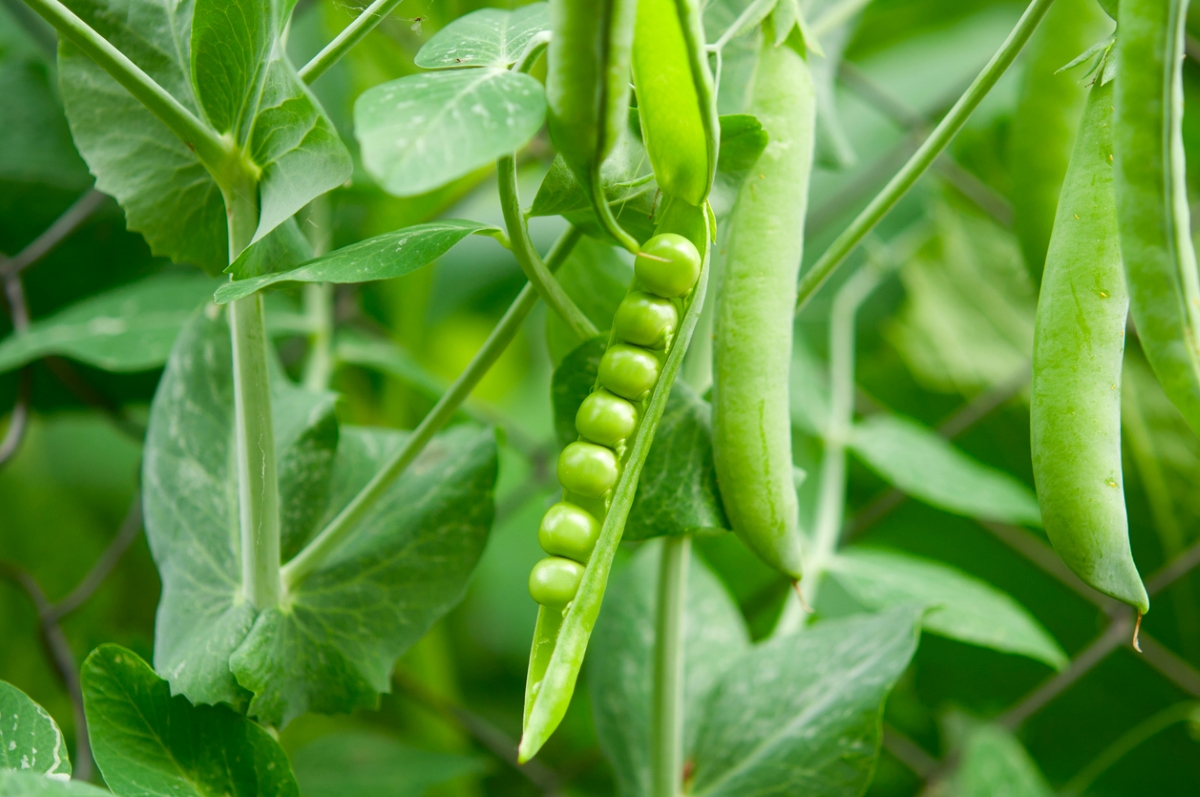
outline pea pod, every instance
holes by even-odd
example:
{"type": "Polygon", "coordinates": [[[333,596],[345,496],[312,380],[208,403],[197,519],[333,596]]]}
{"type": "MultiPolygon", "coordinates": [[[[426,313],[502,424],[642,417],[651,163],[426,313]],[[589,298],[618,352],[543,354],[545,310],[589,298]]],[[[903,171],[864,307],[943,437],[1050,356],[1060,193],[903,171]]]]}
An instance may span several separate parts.
{"type": "Polygon", "coordinates": [[[707,211],[677,199],[666,202],[655,235],[635,262],[635,277],[627,298],[624,322],[614,325],[594,388],[580,408],[575,422],[581,439],[565,447],[559,463],[559,478],[565,489],[562,501],[549,509],[539,529],[539,541],[550,557],[541,561],[530,576],[530,594],[540,603],[528,673],[519,761],[533,757],[560,723],[567,710],[600,607],[611,567],[633,500],[640,472],[699,316],[707,283],[708,247],[711,230],[707,211]]]}
{"type": "Polygon", "coordinates": [[[803,230],[813,153],[815,94],[808,67],[796,34],[777,47],[769,30],[760,47],[758,65],[752,84],[751,110],[769,135],[769,143],[753,171],[740,189],[731,217],[725,267],[716,305],[714,358],[713,425],[714,462],[724,506],[735,532],[765,562],[795,580],[801,577],[801,541],[793,476],[788,391],[796,286],[803,245],[803,230]]]}
{"type": "Polygon", "coordinates": [[[628,119],[630,64],[637,0],[551,0],[550,12],[553,35],[548,47],[546,90],[549,132],[556,147],[590,197],[600,222],[622,245],[634,252],[638,250],[637,241],[619,226],[602,191],[600,167],[617,142],[628,119]]]}
{"type": "Polygon", "coordinates": [[[697,0],[638,0],[632,60],[633,75],[643,139],[659,188],[668,195],[679,198],[694,206],[701,206],[707,197],[715,175],[719,129],[712,75],[708,67],[700,7],[697,0]]]}
{"type": "Polygon", "coordinates": [[[1131,556],[1122,476],[1120,398],[1121,370],[1129,301],[1121,261],[1113,183],[1112,150],[1113,84],[1092,87],[1058,203],[1038,304],[1034,341],[1031,416],[1033,468],[1045,529],[1061,559],[1084,581],[1102,593],[1124,601],[1145,614],[1149,606],[1147,594],[1131,556]]]}
{"type": "Polygon", "coordinates": [[[1185,162],[1181,126],[1183,114],[1182,64],[1187,3],[1183,0],[1121,0],[1116,51],[1114,150],[1116,203],[1122,255],[1139,342],[1164,390],[1195,432],[1200,433],[1200,278],[1190,234],[1185,162]]]}
{"type": "Polygon", "coordinates": [[[1076,73],[1059,70],[1111,31],[1112,24],[1095,0],[1057,0],[1046,15],[1029,45],[1027,65],[1009,139],[1009,157],[1012,179],[1013,228],[1021,247],[1027,269],[1035,282],[1040,282],[1059,197],[1087,94],[1076,73]]]}

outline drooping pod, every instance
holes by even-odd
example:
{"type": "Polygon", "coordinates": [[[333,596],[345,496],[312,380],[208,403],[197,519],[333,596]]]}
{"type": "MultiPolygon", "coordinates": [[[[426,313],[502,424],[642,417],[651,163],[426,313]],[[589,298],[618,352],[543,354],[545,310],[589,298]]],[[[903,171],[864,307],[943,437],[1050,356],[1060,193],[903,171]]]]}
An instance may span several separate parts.
{"type": "Polygon", "coordinates": [[[683,200],[694,206],[701,206],[707,198],[716,170],[719,127],[712,76],[707,64],[700,4],[695,0],[638,0],[632,62],[633,76],[644,143],[659,187],[664,193],[683,200]]]}
{"type": "Polygon", "coordinates": [[[617,314],[593,390],[580,406],[575,419],[580,439],[564,447],[557,471],[564,490],[563,499],[548,510],[539,529],[539,541],[548,555],[536,565],[530,577],[530,595],[540,604],[527,681],[523,733],[518,757],[524,762],[534,755],[554,730],[566,712],[600,606],[611,565],[632,502],[638,476],[703,303],[710,229],[706,210],[671,199],[661,213],[658,230],[635,260],[635,279],[617,314]]]}
{"type": "Polygon", "coordinates": [[[630,66],[637,0],[550,0],[552,37],[548,46],[546,90],[549,132],[556,148],[590,197],[600,222],[624,247],[637,252],[637,242],[619,226],[607,203],[600,180],[600,167],[611,152],[628,121],[630,89],[630,66]]]}
{"type": "Polygon", "coordinates": [[[1045,529],[1058,555],[1078,577],[1099,591],[1146,612],[1150,602],[1131,554],[1122,478],[1120,391],[1128,300],[1118,237],[1112,162],[1113,83],[1101,86],[1099,76],[1089,95],[1061,193],[1038,302],[1034,342],[1031,420],[1033,468],[1045,529]]]}
{"type": "Polygon", "coordinates": [[[723,502],[734,531],[765,562],[794,580],[801,578],[801,539],[793,475],[788,387],[797,278],[803,247],[803,232],[812,159],[815,119],[815,93],[798,34],[794,34],[777,47],[769,30],[763,38],[751,91],[751,112],[761,121],[770,141],[756,166],[739,191],[730,222],[725,267],[716,302],[714,355],[713,426],[714,463],[723,502]]]}

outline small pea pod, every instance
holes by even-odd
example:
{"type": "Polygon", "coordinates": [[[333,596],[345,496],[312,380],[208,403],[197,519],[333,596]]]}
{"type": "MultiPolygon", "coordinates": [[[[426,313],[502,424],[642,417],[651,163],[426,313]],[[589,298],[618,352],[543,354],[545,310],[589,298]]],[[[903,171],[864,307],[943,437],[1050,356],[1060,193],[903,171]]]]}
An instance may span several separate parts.
{"type": "Polygon", "coordinates": [[[553,34],[548,48],[546,90],[549,132],[557,149],[591,198],[600,222],[622,245],[634,252],[638,249],[637,241],[619,226],[605,198],[600,177],[600,167],[617,142],[628,120],[631,53],[637,0],[550,0],[550,14],[553,34]]]}
{"type": "Polygon", "coordinates": [[[1121,261],[1111,159],[1113,84],[1100,85],[1099,80],[1091,89],[1059,201],[1038,303],[1034,341],[1031,422],[1033,468],[1045,529],[1057,553],[1073,572],[1098,591],[1128,603],[1144,614],[1149,608],[1148,597],[1131,555],[1122,477],[1120,391],[1128,300],[1121,261]]]}
{"type": "Polygon", "coordinates": [[[713,80],[707,61],[700,6],[697,0],[639,0],[633,47],[633,76],[644,143],[660,189],[668,195],[679,198],[694,206],[703,205],[715,176],[719,127],[713,80]]]}
{"type": "Polygon", "coordinates": [[[1040,282],[1059,197],[1087,94],[1075,73],[1059,70],[1111,31],[1112,24],[1095,0],[1056,0],[1044,18],[1027,49],[1027,65],[1009,137],[1009,158],[1012,183],[1013,228],[1021,247],[1027,269],[1036,282],[1040,282]]]}
{"type": "Polygon", "coordinates": [[[795,34],[776,47],[769,31],[761,44],[749,111],[759,119],[770,138],[765,151],[739,191],[730,222],[726,261],[716,305],[714,358],[713,427],[714,464],[725,509],[735,532],[765,562],[795,580],[801,577],[801,540],[793,475],[788,392],[796,286],[803,245],[803,230],[813,153],[815,96],[799,37],[795,34]]]}
{"type": "Polygon", "coordinates": [[[710,224],[707,211],[676,199],[667,201],[655,233],[635,262],[635,281],[618,311],[593,392],[583,401],[575,420],[580,439],[564,447],[557,472],[564,489],[563,500],[550,508],[539,527],[539,541],[549,557],[536,564],[530,578],[530,593],[540,605],[530,660],[519,759],[522,763],[533,757],[560,723],[570,702],[592,629],[598,616],[611,567],[634,497],[640,473],[701,310],[707,281],[710,224]]]}
{"type": "Polygon", "coordinates": [[[1196,433],[1200,433],[1200,278],[1190,234],[1185,162],[1181,126],[1183,114],[1182,66],[1187,3],[1183,0],[1121,0],[1116,50],[1114,149],[1116,202],[1122,255],[1138,339],[1163,389],[1196,433]]]}

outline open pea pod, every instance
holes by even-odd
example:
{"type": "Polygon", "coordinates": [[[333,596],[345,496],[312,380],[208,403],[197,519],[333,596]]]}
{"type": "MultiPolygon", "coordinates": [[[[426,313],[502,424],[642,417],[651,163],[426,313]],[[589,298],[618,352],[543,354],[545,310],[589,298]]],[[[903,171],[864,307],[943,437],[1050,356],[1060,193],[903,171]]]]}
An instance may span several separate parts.
{"type": "MultiPolygon", "coordinates": [[[[629,298],[647,295],[674,299],[681,319],[662,349],[652,352],[659,362],[658,375],[647,394],[638,398],[625,394],[635,406],[635,428],[609,453],[617,458],[619,474],[611,488],[596,496],[585,478],[569,477],[576,465],[570,459],[573,446],[580,446],[581,460],[590,448],[601,452],[609,449],[586,441],[569,445],[560,461],[560,480],[566,473],[564,502],[551,509],[548,518],[560,507],[566,520],[595,518],[600,529],[593,545],[589,539],[577,557],[586,560],[581,576],[570,571],[581,566],[571,560],[571,550],[547,550],[553,555],[534,568],[530,589],[543,605],[539,609],[527,680],[523,731],[518,757],[522,763],[533,757],[561,722],[572,696],[593,627],[598,617],[611,568],[636,492],[638,479],[703,306],[709,268],[712,227],[707,209],[671,198],[662,212],[656,234],[672,233],[690,241],[699,255],[699,275],[693,274],[694,287],[679,295],[667,284],[647,279],[646,272],[637,271],[629,298]],[[579,579],[568,586],[574,593],[559,605],[551,597],[562,583],[579,579]],[[538,596],[542,589],[550,600],[538,596]]],[[[623,326],[619,316],[609,340],[609,353],[620,348],[648,352],[627,343],[638,331],[623,326]]],[[[603,359],[594,395],[605,395],[601,385],[615,392],[620,402],[621,387],[607,378],[603,359]]],[[[540,538],[549,524],[544,520],[540,538]]]]}
{"type": "Polygon", "coordinates": [[[1129,290],[1132,314],[1142,347],[1167,395],[1187,420],[1193,430],[1200,434],[1200,279],[1190,233],[1184,150],[1182,137],[1183,99],[1182,73],[1187,0],[1121,0],[1116,48],[1117,72],[1115,84],[1114,175],[1121,250],[1129,290]]]}

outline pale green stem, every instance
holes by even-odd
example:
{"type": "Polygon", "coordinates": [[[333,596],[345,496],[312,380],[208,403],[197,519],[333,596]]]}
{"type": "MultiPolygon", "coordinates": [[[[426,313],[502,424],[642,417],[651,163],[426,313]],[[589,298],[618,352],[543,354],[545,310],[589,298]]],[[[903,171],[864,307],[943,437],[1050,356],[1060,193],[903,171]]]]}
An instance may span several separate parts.
{"type": "MultiPolygon", "coordinates": [[[[235,466],[237,475],[243,594],[259,611],[278,604],[281,596],[280,564],[280,514],[268,362],[269,340],[266,333],[262,297],[257,294],[230,303],[229,318],[232,341],[235,433],[235,466]]],[[[228,219],[230,262],[234,260],[252,239],[258,222],[257,185],[248,181],[238,188],[224,193],[228,219]]]]}
{"type": "Polygon", "coordinates": [[[231,171],[238,171],[244,166],[232,141],[225,139],[189,110],[120,51],[58,0],[25,0],[30,7],[56,29],[63,39],[76,46],[126,89],[181,140],[193,150],[222,187],[230,185],[236,180],[228,177],[231,171]]]}
{"type": "Polygon", "coordinates": [[[1015,59],[1054,0],[1033,0],[1001,47],[912,157],[805,274],[801,278],[798,285],[797,313],[801,310],[835,270],[908,191],[934,162],[965,123],[967,119],[1015,59]]]}
{"type": "Polygon", "coordinates": [[[328,388],[332,374],[334,361],[332,343],[334,324],[333,312],[334,298],[334,286],[329,283],[311,283],[304,286],[303,298],[305,313],[312,325],[309,337],[309,353],[305,363],[303,383],[306,388],[313,391],[322,391],[328,388]]]}
{"type": "Polygon", "coordinates": [[[598,335],[599,331],[567,294],[550,272],[530,240],[526,220],[521,210],[516,177],[515,158],[510,154],[497,160],[497,171],[500,200],[512,251],[528,280],[550,309],[557,313],[580,340],[588,340],[598,335]]]}
{"type": "MultiPolygon", "coordinates": [[[[334,519],[298,554],[282,568],[283,582],[288,589],[294,589],[329,556],[415,459],[438,431],[453,417],[459,407],[516,336],[523,322],[538,301],[538,294],[528,283],[523,289],[466,368],[408,438],[400,449],[334,519]]],[[[555,269],[562,264],[582,235],[577,228],[569,227],[553,246],[546,259],[549,269],[555,269]]]]}
{"type": "Polygon", "coordinates": [[[404,0],[376,0],[348,25],[324,48],[299,71],[299,76],[305,83],[310,84],[336,63],[397,7],[404,0]]]}
{"type": "Polygon", "coordinates": [[[1153,715],[1132,728],[1121,736],[1067,783],[1062,792],[1065,797],[1074,797],[1082,794],[1110,767],[1142,743],[1174,724],[1180,722],[1200,722],[1200,703],[1189,701],[1171,706],[1153,715]]]}
{"type": "Polygon", "coordinates": [[[682,792],[683,758],[685,651],[687,580],[691,546],[691,535],[668,536],[663,540],[657,592],[651,726],[651,797],[678,797],[682,792]]]}

